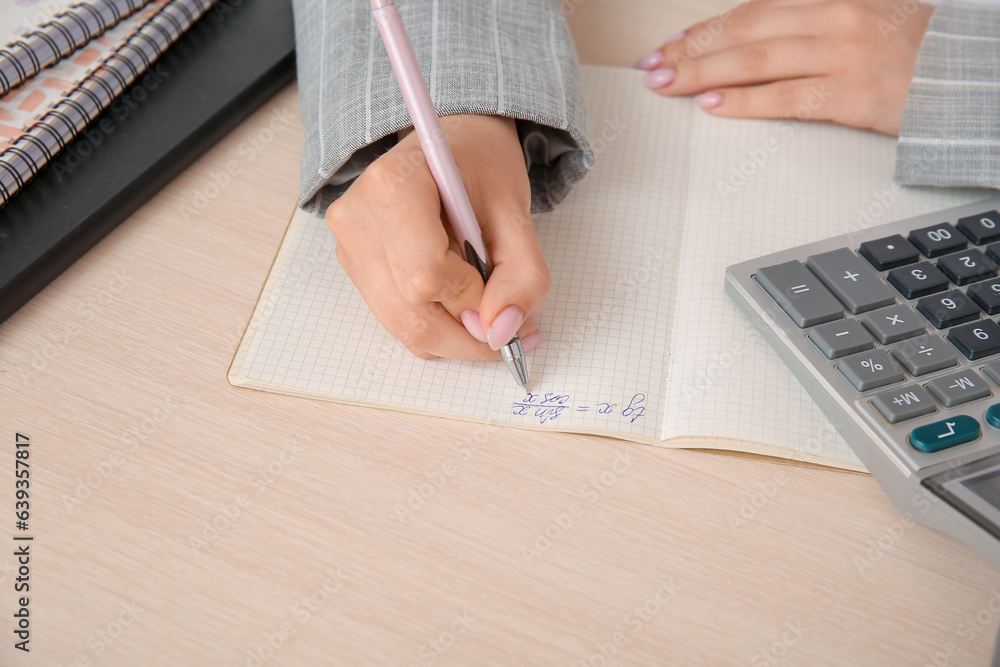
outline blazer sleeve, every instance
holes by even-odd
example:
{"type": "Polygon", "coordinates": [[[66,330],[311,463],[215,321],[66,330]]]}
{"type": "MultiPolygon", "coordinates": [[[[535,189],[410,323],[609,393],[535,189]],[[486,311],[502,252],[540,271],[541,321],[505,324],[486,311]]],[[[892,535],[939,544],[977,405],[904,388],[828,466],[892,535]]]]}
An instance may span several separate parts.
{"type": "Polygon", "coordinates": [[[896,181],[908,185],[961,186],[980,186],[1000,188],[1000,8],[957,4],[942,4],[934,11],[921,46],[902,121],[895,172],[896,181]]]}
{"type": "MultiPolygon", "coordinates": [[[[516,118],[531,184],[533,212],[552,209],[591,168],[594,157],[585,135],[586,123],[575,48],[557,0],[400,0],[398,6],[439,114],[490,114],[516,118]]],[[[294,0],[298,79],[303,118],[304,146],[301,167],[301,206],[311,201],[324,185],[331,185],[323,199],[335,197],[377,157],[396,143],[396,132],[412,125],[369,7],[365,0],[294,0]]]]}

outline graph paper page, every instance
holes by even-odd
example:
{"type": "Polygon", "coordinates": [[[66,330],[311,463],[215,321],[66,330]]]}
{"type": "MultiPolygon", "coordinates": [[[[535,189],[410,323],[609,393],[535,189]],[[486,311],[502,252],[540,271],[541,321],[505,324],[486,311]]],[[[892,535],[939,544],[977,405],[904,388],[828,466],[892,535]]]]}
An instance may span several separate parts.
{"type": "Polygon", "coordinates": [[[232,384],[307,396],[554,429],[609,433],[632,439],[659,440],[663,416],[661,407],[684,211],[692,111],[689,101],[660,99],[641,86],[641,72],[606,68],[583,69],[592,146],[597,156],[596,167],[556,211],[536,217],[535,224],[554,280],[548,306],[538,323],[547,340],[529,356],[533,398],[527,401],[501,362],[423,361],[412,356],[380,326],[334,257],[334,240],[320,214],[300,211],[295,215],[230,372],[232,384]]]}
{"type": "Polygon", "coordinates": [[[664,438],[680,435],[738,439],[746,444],[740,448],[765,455],[788,456],[793,449],[801,459],[861,468],[860,462],[772,348],[724,292],[725,269],[730,265],[799,245],[983,198],[984,191],[904,188],[892,183],[896,141],[889,137],[820,123],[722,119],[700,114],[696,117],[685,237],[681,265],[672,364],[669,373],[664,438]]]}

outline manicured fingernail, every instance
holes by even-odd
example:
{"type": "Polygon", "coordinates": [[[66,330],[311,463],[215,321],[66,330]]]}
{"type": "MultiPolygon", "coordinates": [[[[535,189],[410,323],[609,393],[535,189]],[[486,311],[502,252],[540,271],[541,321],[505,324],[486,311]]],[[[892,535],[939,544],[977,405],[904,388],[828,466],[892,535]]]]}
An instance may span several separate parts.
{"type": "Polygon", "coordinates": [[[686,31],[682,31],[669,38],[664,42],[664,46],[667,44],[677,41],[683,38],[687,35],[686,31]]]}
{"type": "Polygon", "coordinates": [[[722,100],[722,95],[717,92],[711,91],[696,96],[695,99],[701,108],[706,109],[711,109],[720,105],[722,100]]]}
{"type": "Polygon", "coordinates": [[[482,329],[479,313],[471,309],[465,311],[460,314],[460,318],[463,324],[469,333],[480,342],[486,343],[487,339],[482,329]]]}
{"type": "Polygon", "coordinates": [[[496,317],[487,332],[487,338],[489,346],[496,351],[508,343],[523,323],[524,321],[524,314],[523,310],[516,306],[509,306],[496,317]]]}
{"type": "Polygon", "coordinates": [[[534,321],[543,314],[545,310],[549,304],[549,300],[547,297],[541,304],[528,315],[527,319],[534,321]]]}
{"type": "Polygon", "coordinates": [[[659,67],[663,61],[663,54],[659,49],[644,56],[637,61],[634,66],[637,69],[649,71],[659,67]]]}
{"type": "Polygon", "coordinates": [[[525,352],[529,352],[539,346],[544,340],[544,336],[540,331],[536,331],[520,339],[525,352]]]}
{"type": "Polygon", "coordinates": [[[645,85],[652,89],[657,89],[665,87],[674,81],[676,74],[675,70],[671,68],[662,68],[651,71],[645,78],[645,85]]]}

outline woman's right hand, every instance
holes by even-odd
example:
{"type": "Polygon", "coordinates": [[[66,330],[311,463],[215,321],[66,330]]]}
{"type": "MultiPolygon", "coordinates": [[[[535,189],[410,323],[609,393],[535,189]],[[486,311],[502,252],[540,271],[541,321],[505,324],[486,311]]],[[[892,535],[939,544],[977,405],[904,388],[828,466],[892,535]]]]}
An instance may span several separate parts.
{"type": "Polygon", "coordinates": [[[481,228],[494,270],[486,286],[475,268],[465,262],[446,222],[438,190],[414,131],[374,162],[326,212],[326,222],[337,238],[336,256],[381,324],[413,354],[422,358],[443,357],[470,360],[500,359],[497,351],[518,331],[525,351],[535,348],[543,340],[537,326],[526,318],[544,303],[552,282],[530,215],[531,194],[523,154],[513,119],[481,115],[443,116],[441,122],[481,228]]]}

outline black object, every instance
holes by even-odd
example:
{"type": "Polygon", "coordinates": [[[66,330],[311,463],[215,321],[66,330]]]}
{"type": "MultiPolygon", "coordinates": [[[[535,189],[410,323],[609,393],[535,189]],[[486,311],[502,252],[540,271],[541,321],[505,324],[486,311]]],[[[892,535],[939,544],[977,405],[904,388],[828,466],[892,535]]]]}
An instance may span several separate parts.
{"type": "Polygon", "coordinates": [[[948,340],[970,360],[974,360],[993,355],[1000,351],[1000,327],[992,320],[983,320],[951,329],[948,334],[948,340]]]}
{"type": "Polygon", "coordinates": [[[946,290],[949,284],[948,278],[934,265],[926,261],[917,264],[891,270],[886,277],[888,282],[893,286],[907,299],[915,299],[938,292],[946,290]]]}
{"type": "Polygon", "coordinates": [[[859,249],[859,254],[870,262],[876,270],[885,271],[919,261],[919,252],[915,246],[898,234],[882,239],[862,243],[859,249]]]}
{"type": "Polygon", "coordinates": [[[918,302],[916,308],[922,314],[938,329],[943,329],[979,318],[981,311],[978,305],[960,290],[952,290],[941,294],[922,298],[918,302]]]}
{"type": "Polygon", "coordinates": [[[967,290],[967,294],[989,315],[994,315],[1000,312],[1000,279],[996,279],[974,285],[967,290]]]}
{"type": "Polygon", "coordinates": [[[960,286],[994,277],[997,275],[997,265],[975,248],[968,251],[942,257],[936,265],[948,276],[951,281],[960,286]]]}
{"type": "Polygon", "coordinates": [[[294,78],[295,66],[293,17],[290,0],[220,0],[152,66],[150,77],[143,76],[0,211],[0,322],[6,319],[217,142],[294,78]]]}
{"type": "Polygon", "coordinates": [[[981,214],[963,218],[958,221],[957,228],[979,246],[1000,239],[1000,213],[994,210],[985,212],[981,214]]]}
{"type": "Polygon", "coordinates": [[[968,239],[949,223],[943,223],[925,228],[911,231],[908,238],[926,257],[930,258],[965,249],[968,239]]]}

